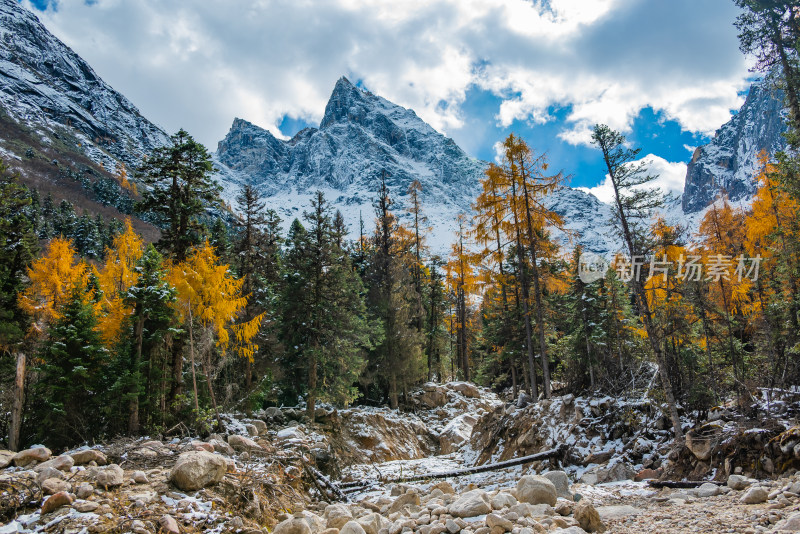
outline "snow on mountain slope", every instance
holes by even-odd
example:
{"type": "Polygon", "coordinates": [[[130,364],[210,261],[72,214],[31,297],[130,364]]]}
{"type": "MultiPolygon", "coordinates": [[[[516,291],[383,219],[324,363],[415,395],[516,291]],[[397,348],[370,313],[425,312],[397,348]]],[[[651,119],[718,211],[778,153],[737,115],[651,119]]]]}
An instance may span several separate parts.
{"type": "Polygon", "coordinates": [[[98,77],[88,64],[46,29],[34,14],[22,7],[17,0],[0,0],[0,108],[12,118],[37,131],[45,138],[66,130],[73,135],[84,154],[112,172],[118,160],[134,166],[143,156],[170,140],[162,130],[143,117],[132,103],[98,77]]]}
{"type": "MultiPolygon", "coordinates": [[[[423,185],[422,202],[431,227],[428,243],[433,253],[447,255],[454,236],[457,215],[463,212],[470,213],[486,163],[471,158],[450,139],[440,134],[409,110],[359,88],[343,77],[336,83],[319,128],[306,128],[287,141],[279,140],[266,130],[241,119],[235,119],[229,132],[219,144],[214,156],[226,197],[231,204],[239,187],[245,183],[253,183],[267,198],[268,204],[279,212],[286,227],[309,206],[309,201],[316,190],[324,191],[328,200],[343,213],[353,239],[359,234],[359,217],[363,218],[366,233],[374,228],[374,211],[372,204],[384,172],[395,206],[395,212],[402,217],[408,186],[415,178],[423,185]]],[[[586,248],[600,252],[610,250],[610,240],[605,236],[604,227],[610,218],[608,208],[591,195],[571,188],[564,188],[548,199],[548,205],[567,219],[569,227],[586,248]]]]}

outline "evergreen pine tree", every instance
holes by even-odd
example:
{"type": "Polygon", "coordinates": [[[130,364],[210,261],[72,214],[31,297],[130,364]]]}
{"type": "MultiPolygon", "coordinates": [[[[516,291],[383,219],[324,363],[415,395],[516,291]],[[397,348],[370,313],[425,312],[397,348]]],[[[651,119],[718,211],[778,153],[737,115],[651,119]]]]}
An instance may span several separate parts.
{"type": "Polygon", "coordinates": [[[210,176],[213,169],[211,158],[206,148],[191,137],[185,130],[181,129],[171,137],[172,145],[157,149],[145,162],[141,170],[141,181],[148,187],[142,196],[142,200],[137,206],[137,210],[150,215],[157,224],[162,227],[162,235],[159,246],[178,262],[184,261],[191,246],[199,243],[203,232],[200,216],[207,209],[220,203],[219,195],[221,188],[210,176]]]}
{"type": "Polygon", "coordinates": [[[425,377],[425,363],[422,357],[424,337],[416,327],[414,310],[418,300],[410,273],[410,250],[404,250],[397,238],[398,225],[391,208],[392,202],[389,196],[384,173],[378,197],[375,204],[377,223],[366,274],[369,291],[369,304],[371,313],[383,326],[383,340],[371,354],[370,374],[382,387],[384,394],[388,396],[391,408],[396,409],[399,404],[399,395],[407,388],[425,377]]]}
{"type": "Polygon", "coordinates": [[[283,301],[282,335],[292,368],[288,369],[288,376],[296,376],[299,366],[304,377],[308,417],[313,421],[317,400],[324,400],[346,404],[356,399],[357,391],[354,386],[363,367],[365,351],[371,348],[372,330],[367,319],[363,285],[353,269],[348,256],[339,245],[341,239],[333,225],[323,194],[319,191],[312,203],[312,211],[303,214],[308,224],[307,232],[296,220],[290,233],[290,248],[286,256],[287,273],[283,301]]]}
{"type": "Polygon", "coordinates": [[[127,431],[132,434],[138,433],[140,429],[142,407],[147,415],[154,417],[160,390],[160,381],[162,373],[164,340],[174,326],[176,291],[166,280],[166,269],[161,255],[152,245],[148,245],[136,267],[139,276],[135,285],[128,289],[124,299],[127,305],[132,306],[133,312],[130,319],[129,336],[124,347],[126,351],[120,353],[121,367],[116,384],[117,390],[121,393],[120,400],[127,412],[127,431]]]}
{"type": "Polygon", "coordinates": [[[104,370],[108,355],[97,329],[97,320],[90,302],[86,302],[86,288],[81,284],[76,284],[60,313],[60,317],[50,328],[47,334],[47,341],[43,344],[38,367],[39,379],[35,387],[37,418],[41,432],[38,437],[56,445],[66,445],[81,441],[88,441],[99,436],[105,424],[104,418],[100,417],[106,399],[103,393],[107,388],[104,370]]]}

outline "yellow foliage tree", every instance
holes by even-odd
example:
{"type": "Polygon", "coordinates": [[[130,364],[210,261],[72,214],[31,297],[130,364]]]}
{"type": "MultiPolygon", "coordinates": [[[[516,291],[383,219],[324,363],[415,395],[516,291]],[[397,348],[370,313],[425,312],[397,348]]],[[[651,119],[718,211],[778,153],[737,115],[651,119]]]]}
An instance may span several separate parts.
{"type": "Polygon", "coordinates": [[[60,318],[59,309],[68,297],[73,287],[84,282],[87,271],[87,266],[83,261],[79,261],[71,240],[60,238],[53,238],[42,257],[32,263],[27,272],[30,284],[18,297],[19,307],[34,319],[32,327],[34,334],[42,334],[46,325],[60,318]]]}
{"type": "Polygon", "coordinates": [[[133,229],[130,219],[126,219],[123,232],[114,238],[112,245],[106,249],[104,262],[100,269],[94,269],[102,295],[95,304],[95,312],[98,318],[98,328],[106,346],[110,346],[118,342],[125,320],[132,314],[132,307],[124,303],[124,296],[128,289],[132,287],[138,282],[139,274],[135,269],[144,252],[144,244],[142,238],[133,229]]]}
{"type": "MultiPolygon", "coordinates": [[[[181,318],[187,321],[190,338],[190,348],[195,396],[195,408],[198,409],[196,379],[194,375],[194,348],[193,325],[195,319],[201,324],[203,334],[211,333],[217,347],[224,351],[230,346],[233,333],[234,349],[238,355],[252,360],[253,355],[258,349],[253,340],[264,317],[263,313],[242,324],[236,325],[235,321],[246,306],[247,296],[241,294],[242,280],[233,277],[227,265],[222,264],[207,239],[204,244],[192,251],[186,261],[172,266],[169,271],[168,280],[176,289],[178,293],[177,305],[181,318]]],[[[216,412],[216,403],[210,381],[210,344],[208,350],[204,350],[201,359],[207,379],[210,396],[216,412]]]]}

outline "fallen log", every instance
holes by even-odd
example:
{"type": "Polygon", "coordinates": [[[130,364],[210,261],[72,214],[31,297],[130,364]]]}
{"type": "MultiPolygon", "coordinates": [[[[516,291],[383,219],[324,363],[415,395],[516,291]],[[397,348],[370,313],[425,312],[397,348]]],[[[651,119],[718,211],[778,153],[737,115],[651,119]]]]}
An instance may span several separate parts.
{"type": "MultiPolygon", "coordinates": [[[[432,479],[451,478],[486,472],[493,471],[530,463],[563,455],[568,448],[564,445],[553,449],[527,456],[496,463],[455,470],[446,472],[428,473],[420,475],[398,477],[394,479],[379,479],[382,484],[409,482],[432,479]]],[[[372,480],[370,481],[357,481],[340,483],[338,487],[345,488],[353,488],[367,486],[376,482],[372,480]]]]}
{"type": "Polygon", "coordinates": [[[704,484],[709,483],[721,486],[727,484],[724,482],[710,480],[694,481],[668,481],[648,480],[648,485],[655,488],[672,488],[677,489],[694,488],[699,487],[704,484]]]}
{"type": "Polygon", "coordinates": [[[304,463],[305,467],[311,476],[318,488],[324,493],[329,493],[329,496],[334,497],[340,501],[346,503],[350,502],[348,497],[341,490],[337,485],[332,482],[324,475],[311,465],[304,463]],[[322,491],[323,487],[326,491],[322,491]]]}

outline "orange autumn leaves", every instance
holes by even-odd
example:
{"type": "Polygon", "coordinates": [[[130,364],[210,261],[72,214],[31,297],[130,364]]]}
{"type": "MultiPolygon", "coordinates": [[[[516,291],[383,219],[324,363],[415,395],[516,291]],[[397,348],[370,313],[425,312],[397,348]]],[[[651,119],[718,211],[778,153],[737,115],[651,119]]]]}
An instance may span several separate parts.
{"type": "MultiPolygon", "coordinates": [[[[62,237],[51,240],[43,256],[34,262],[28,270],[30,286],[18,296],[20,307],[34,318],[32,334],[37,336],[44,332],[45,327],[60,318],[60,309],[76,288],[80,289],[86,302],[91,304],[98,321],[98,331],[105,345],[111,347],[118,343],[128,320],[133,312],[133,307],[126,299],[127,291],[137,283],[139,275],[136,267],[144,252],[144,242],[132,227],[130,220],[126,220],[124,231],[114,239],[112,246],[107,249],[104,263],[96,266],[79,259],[71,241],[62,237]]],[[[263,314],[245,323],[235,323],[247,302],[247,296],[241,294],[242,281],[234,278],[227,265],[222,265],[208,242],[192,251],[186,262],[168,265],[168,281],[176,288],[178,295],[176,305],[181,319],[185,319],[189,312],[203,327],[212,329],[218,347],[224,350],[231,346],[239,356],[251,359],[258,348],[253,342],[263,319],[263,314]]]]}

